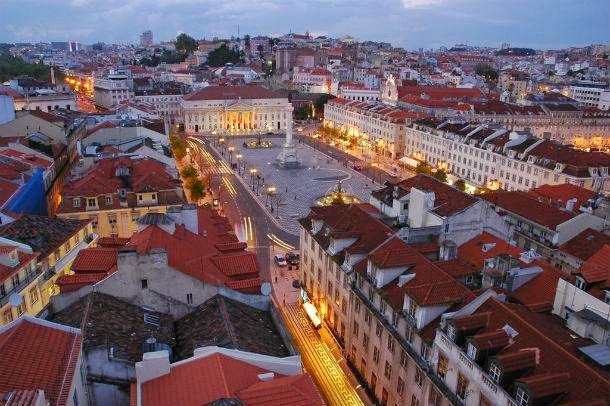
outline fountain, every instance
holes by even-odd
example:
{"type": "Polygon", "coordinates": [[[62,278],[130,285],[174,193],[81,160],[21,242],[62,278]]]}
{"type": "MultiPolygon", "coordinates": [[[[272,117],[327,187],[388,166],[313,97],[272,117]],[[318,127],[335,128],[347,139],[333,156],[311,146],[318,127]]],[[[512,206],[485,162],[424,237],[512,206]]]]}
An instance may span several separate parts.
{"type": "Polygon", "coordinates": [[[355,197],[353,193],[346,190],[345,189],[341,180],[339,180],[334,186],[329,189],[325,195],[315,200],[315,204],[319,206],[325,206],[345,204],[349,204],[360,203],[360,200],[355,197]]]}

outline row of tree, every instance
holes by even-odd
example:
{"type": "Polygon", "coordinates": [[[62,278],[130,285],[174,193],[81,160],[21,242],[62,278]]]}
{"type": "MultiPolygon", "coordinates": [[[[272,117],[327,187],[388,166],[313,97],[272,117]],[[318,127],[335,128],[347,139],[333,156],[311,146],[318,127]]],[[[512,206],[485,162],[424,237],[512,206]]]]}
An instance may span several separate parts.
{"type": "MultiPolygon", "coordinates": [[[[51,81],[50,72],[50,67],[41,63],[33,64],[27,62],[20,58],[11,55],[7,53],[0,53],[0,82],[3,82],[17,76],[24,75],[30,76],[36,79],[47,81],[51,81]]],[[[58,69],[56,69],[56,78],[59,78],[61,75],[58,69]]]]}

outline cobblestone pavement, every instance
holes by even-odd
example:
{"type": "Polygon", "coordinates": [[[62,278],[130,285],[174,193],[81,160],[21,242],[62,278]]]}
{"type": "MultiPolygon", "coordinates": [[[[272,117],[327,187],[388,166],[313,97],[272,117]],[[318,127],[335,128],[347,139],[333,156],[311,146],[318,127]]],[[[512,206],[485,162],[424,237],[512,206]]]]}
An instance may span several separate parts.
{"type": "MultiPolygon", "coordinates": [[[[279,213],[279,222],[283,229],[298,236],[299,228],[298,219],[307,215],[310,207],[314,205],[316,200],[324,196],[341,180],[343,188],[363,202],[368,202],[370,191],[380,186],[360,173],[306,145],[298,144],[297,151],[302,166],[297,169],[286,169],[278,167],[275,160],[281,149],[281,139],[273,139],[276,147],[255,149],[241,148],[239,152],[242,156],[242,164],[246,166],[241,177],[252,187],[252,178],[249,172],[249,168],[257,168],[257,173],[261,178],[258,190],[259,198],[270,210],[269,199],[265,192],[268,186],[274,186],[280,198],[279,213]]],[[[275,207],[273,215],[277,217],[278,213],[275,207]]],[[[256,190],[256,178],[253,185],[256,190]]]]}

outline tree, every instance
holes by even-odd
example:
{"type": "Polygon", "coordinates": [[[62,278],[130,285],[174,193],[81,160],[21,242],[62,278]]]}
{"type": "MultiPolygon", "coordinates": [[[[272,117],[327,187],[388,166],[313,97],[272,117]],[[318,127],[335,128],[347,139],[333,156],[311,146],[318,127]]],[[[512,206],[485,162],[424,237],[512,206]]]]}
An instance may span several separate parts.
{"type": "Polygon", "coordinates": [[[197,175],[197,170],[191,165],[186,165],[181,172],[181,174],[184,179],[188,179],[195,178],[197,175]]]}
{"type": "Polygon", "coordinates": [[[488,64],[484,63],[481,63],[476,65],[475,70],[476,74],[485,77],[486,81],[488,82],[497,80],[499,75],[498,71],[488,64]]]}
{"type": "Polygon", "coordinates": [[[419,163],[418,164],[416,168],[416,173],[429,175],[432,173],[432,169],[428,163],[424,161],[423,161],[419,163]]]}
{"type": "Polygon", "coordinates": [[[172,149],[173,154],[176,159],[181,160],[186,156],[186,148],[183,141],[178,137],[174,135],[170,135],[170,145],[172,149]]]}
{"type": "Polygon", "coordinates": [[[198,178],[189,183],[187,187],[189,190],[191,198],[193,201],[197,201],[205,196],[205,186],[202,180],[198,178]]]}
{"type": "Polygon", "coordinates": [[[229,49],[226,44],[222,44],[222,45],[209,53],[207,61],[208,65],[214,67],[224,66],[227,63],[238,63],[242,61],[242,57],[241,57],[239,52],[229,49]]]}
{"type": "Polygon", "coordinates": [[[185,55],[187,55],[193,52],[198,49],[198,44],[196,40],[185,33],[182,33],[176,37],[176,50],[185,55]]]}
{"type": "Polygon", "coordinates": [[[466,184],[464,180],[460,179],[459,179],[454,182],[454,187],[463,192],[466,190],[466,184]]]}
{"type": "MultiPolygon", "coordinates": [[[[39,80],[50,81],[50,66],[42,64],[31,64],[18,57],[12,56],[6,53],[0,54],[0,83],[20,75],[30,76],[39,80]]],[[[55,69],[56,78],[59,79],[63,77],[59,69],[55,69]]]]}
{"type": "Polygon", "coordinates": [[[434,178],[444,183],[448,182],[447,181],[447,174],[445,170],[439,169],[432,175],[434,178]]]}

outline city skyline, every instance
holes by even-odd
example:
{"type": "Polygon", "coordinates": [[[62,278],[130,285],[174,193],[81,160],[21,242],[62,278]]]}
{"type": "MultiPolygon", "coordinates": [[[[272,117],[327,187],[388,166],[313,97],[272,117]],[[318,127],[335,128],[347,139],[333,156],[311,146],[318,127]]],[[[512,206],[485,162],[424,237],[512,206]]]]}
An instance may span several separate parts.
{"type": "Polygon", "coordinates": [[[610,3],[596,0],[587,1],[588,8],[581,4],[544,0],[532,4],[524,0],[512,1],[510,10],[506,11],[502,1],[482,2],[475,0],[395,0],[379,3],[368,0],[349,1],[342,0],[298,2],[270,0],[260,3],[232,0],[219,4],[206,0],[166,0],[150,3],[137,0],[131,2],[75,0],[66,3],[64,9],[59,9],[60,2],[21,1],[7,0],[0,8],[1,15],[11,15],[11,22],[0,27],[0,42],[77,41],[84,43],[137,43],[141,31],[152,30],[157,41],[170,40],[183,31],[197,38],[228,37],[240,34],[277,36],[290,32],[337,37],[350,34],[360,40],[384,41],[409,49],[449,47],[458,43],[480,46],[499,47],[504,41],[516,46],[540,49],[551,49],[607,43],[609,39],[605,21],[610,12],[610,3]]]}

